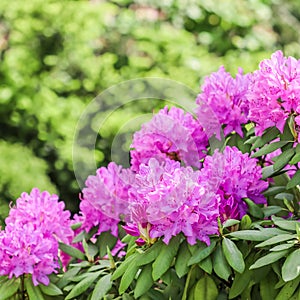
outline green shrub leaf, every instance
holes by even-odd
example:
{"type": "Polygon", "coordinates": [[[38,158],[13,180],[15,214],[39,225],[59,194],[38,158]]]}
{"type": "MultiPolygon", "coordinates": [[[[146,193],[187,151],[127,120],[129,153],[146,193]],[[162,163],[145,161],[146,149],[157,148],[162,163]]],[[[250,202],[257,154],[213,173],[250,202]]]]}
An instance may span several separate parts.
{"type": "Polygon", "coordinates": [[[8,299],[16,293],[20,285],[20,280],[19,278],[17,279],[13,277],[12,279],[8,279],[4,281],[1,282],[0,291],[0,300],[8,299]]]}
{"type": "Polygon", "coordinates": [[[242,273],[244,271],[245,267],[245,265],[242,253],[240,251],[237,247],[234,242],[229,239],[224,237],[222,243],[222,247],[224,254],[225,257],[229,265],[235,270],[240,273],[242,273]]]}
{"type": "Polygon", "coordinates": [[[211,240],[211,244],[208,246],[204,245],[204,247],[199,248],[195,251],[190,259],[189,258],[188,265],[198,264],[201,260],[202,260],[209,256],[213,251],[216,245],[216,241],[215,240],[211,240]]]}
{"type": "Polygon", "coordinates": [[[95,287],[92,294],[91,300],[99,300],[103,298],[111,288],[112,287],[111,274],[108,274],[104,276],[100,278],[100,279],[95,286],[95,287]]]}
{"type": "Polygon", "coordinates": [[[283,265],[282,270],[282,277],[284,281],[289,281],[294,279],[298,276],[300,275],[300,249],[297,249],[289,255],[283,265]]]}
{"type": "Polygon", "coordinates": [[[258,259],[254,264],[250,266],[250,270],[251,269],[259,268],[277,261],[289,253],[289,250],[282,250],[284,251],[272,252],[258,259]]]}
{"type": "Polygon", "coordinates": [[[225,257],[220,244],[218,244],[213,254],[213,268],[216,274],[221,278],[227,281],[229,277],[231,274],[231,269],[225,257]]]}
{"type": "Polygon", "coordinates": [[[136,299],[146,293],[151,287],[153,283],[152,272],[152,266],[151,264],[147,264],[142,270],[138,277],[136,285],[134,291],[134,296],[136,299]]]}
{"type": "Polygon", "coordinates": [[[180,235],[177,235],[171,239],[168,245],[163,245],[159,254],[156,260],[154,261],[152,275],[154,280],[155,280],[159,279],[161,275],[162,275],[168,270],[172,263],[176,254],[177,254],[180,243],[180,235]]]}

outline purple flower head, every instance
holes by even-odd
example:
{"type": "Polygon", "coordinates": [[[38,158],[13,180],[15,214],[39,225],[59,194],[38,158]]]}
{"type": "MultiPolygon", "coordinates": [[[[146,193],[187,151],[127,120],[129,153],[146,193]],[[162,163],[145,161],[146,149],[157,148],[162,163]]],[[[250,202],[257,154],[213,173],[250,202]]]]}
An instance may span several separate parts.
{"type": "Polygon", "coordinates": [[[104,231],[111,230],[112,234],[117,235],[117,228],[120,218],[126,218],[129,213],[128,208],[128,191],[134,179],[134,176],[131,170],[127,169],[122,169],[122,167],[117,165],[112,161],[107,168],[103,167],[97,170],[95,176],[89,176],[86,181],[86,186],[83,190],[83,198],[80,205],[81,215],[83,219],[83,225],[82,227],[88,231],[94,226],[99,225],[99,234],[104,231]]]}
{"type": "Polygon", "coordinates": [[[74,234],[70,226],[70,211],[64,210],[65,206],[64,202],[60,201],[57,195],[53,194],[53,196],[46,191],[40,192],[38,188],[33,188],[30,194],[22,193],[20,198],[16,199],[16,205],[11,208],[9,215],[5,220],[6,228],[10,230],[16,227],[22,228],[25,225],[30,223],[36,228],[40,228],[43,232],[44,236],[50,236],[54,235],[59,241],[67,242],[69,237],[73,237],[74,234]]]}
{"type": "Polygon", "coordinates": [[[4,231],[0,231],[0,275],[8,275],[10,279],[13,276],[18,277],[23,274],[32,274],[32,278],[34,285],[41,283],[48,285],[49,283],[48,275],[54,272],[59,268],[58,259],[59,252],[58,245],[58,241],[62,241],[66,243],[73,238],[74,234],[71,228],[70,212],[64,210],[64,203],[58,201],[58,195],[50,195],[47,191],[41,192],[35,187],[30,194],[22,193],[20,198],[17,199],[15,206],[11,208],[9,215],[5,220],[6,226],[4,231]]]}
{"type": "Polygon", "coordinates": [[[217,188],[217,193],[220,198],[220,215],[221,221],[225,221],[227,219],[241,219],[244,214],[246,214],[247,206],[243,199],[244,198],[249,198],[258,204],[266,201],[262,193],[268,186],[267,182],[261,180],[262,174],[261,167],[257,165],[257,160],[253,158],[250,158],[248,154],[244,154],[236,148],[227,146],[222,154],[217,151],[211,156],[206,157],[201,173],[202,177],[211,180],[211,174],[215,172],[214,168],[219,168],[215,161],[220,159],[222,156],[223,160],[223,174],[219,174],[223,177],[219,180],[219,184],[217,188]]]}
{"type": "Polygon", "coordinates": [[[292,57],[284,57],[282,51],[277,51],[271,55],[271,59],[266,59],[261,62],[258,70],[253,73],[251,78],[251,82],[247,96],[249,103],[249,119],[256,123],[256,134],[261,135],[265,129],[274,126],[276,126],[282,133],[286,119],[291,115],[299,115],[300,107],[300,100],[299,96],[300,88],[300,61],[292,57]]]}
{"type": "Polygon", "coordinates": [[[167,158],[183,162],[188,166],[194,166],[199,168],[201,166],[200,161],[205,156],[206,148],[208,144],[208,140],[207,137],[199,123],[195,120],[191,114],[185,112],[181,109],[174,107],[170,108],[166,107],[155,114],[150,122],[143,124],[141,130],[136,132],[133,137],[133,141],[131,146],[134,150],[131,151],[131,158],[132,170],[137,171],[141,163],[146,163],[153,157],[160,161],[164,161],[167,158]]]}
{"type": "Polygon", "coordinates": [[[218,218],[218,198],[201,179],[199,171],[195,171],[190,167],[181,167],[179,162],[167,159],[163,163],[152,157],[147,164],[141,164],[138,172],[136,175],[135,185],[129,190],[129,197],[131,217],[131,224],[126,228],[129,233],[131,230],[133,235],[137,235],[135,231],[139,230],[140,236],[146,239],[153,239],[159,237],[164,236],[163,241],[168,244],[172,236],[175,236],[181,232],[186,236],[189,243],[194,244],[198,239],[210,244],[209,235],[218,233],[217,216],[218,218]]]}
{"type": "Polygon", "coordinates": [[[13,276],[18,277],[24,274],[32,274],[32,279],[35,286],[41,283],[48,285],[50,281],[49,280],[48,275],[54,272],[56,272],[59,267],[58,260],[58,241],[52,236],[45,236],[45,235],[42,229],[30,223],[26,223],[21,227],[18,226],[6,228],[5,231],[0,231],[0,242],[1,246],[0,251],[0,275],[8,275],[11,279],[13,276]]]}
{"type": "Polygon", "coordinates": [[[241,68],[235,78],[235,79],[227,72],[223,66],[218,69],[218,71],[205,78],[204,84],[201,86],[202,92],[197,96],[196,103],[198,104],[197,113],[199,121],[209,138],[215,134],[218,139],[222,138],[220,132],[223,125],[224,130],[224,136],[230,133],[235,130],[240,136],[244,136],[240,125],[247,122],[248,108],[247,100],[245,96],[249,85],[249,74],[243,75],[241,68]]]}

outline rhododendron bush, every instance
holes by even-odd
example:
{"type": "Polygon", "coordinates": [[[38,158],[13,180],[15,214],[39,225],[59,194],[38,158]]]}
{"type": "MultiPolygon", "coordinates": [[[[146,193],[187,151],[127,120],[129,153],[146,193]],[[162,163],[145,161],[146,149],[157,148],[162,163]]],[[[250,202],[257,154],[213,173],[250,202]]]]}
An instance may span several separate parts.
{"type": "Polygon", "coordinates": [[[300,193],[300,61],[292,57],[285,57],[280,50],[260,63],[258,70],[244,75],[241,68],[234,78],[223,67],[206,78],[196,99],[197,108],[192,114],[177,107],[165,107],[158,112],[133,135],[130,153],[130,167],[126,168],[113,162],[106,167],[102,167],[88,177],[80,195],[80,212],[72,217],[58,197],[34,188],[30,193],[23,193],[12,207],[0,234],[0,299],[210,299],[300,299],[300,215],[299,211],[300,193]],[[219,148],[212,147],[211,138],[219,140],[219,148]]]}

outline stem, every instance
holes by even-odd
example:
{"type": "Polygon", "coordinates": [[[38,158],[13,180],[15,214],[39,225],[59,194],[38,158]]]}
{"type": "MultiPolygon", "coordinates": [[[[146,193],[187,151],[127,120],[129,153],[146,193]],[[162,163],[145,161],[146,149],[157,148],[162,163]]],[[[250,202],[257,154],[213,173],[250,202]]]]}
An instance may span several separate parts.
{"type": "Polygon", "coordinates": [[[187,277],[184,289],[183,295],[181,300],[186,300],[187,296],[187,293],[191,277],[193,269],[194,269],[195,265],[193,265],[189,271],[187,277]]]}
{"type": "Polygon", "coordinates": [[[24,281],[25,277],[24,273],[21,277],[21,294],[22,300],[23,300],[27,299],[25,297],[25,290],[24,281]]]}

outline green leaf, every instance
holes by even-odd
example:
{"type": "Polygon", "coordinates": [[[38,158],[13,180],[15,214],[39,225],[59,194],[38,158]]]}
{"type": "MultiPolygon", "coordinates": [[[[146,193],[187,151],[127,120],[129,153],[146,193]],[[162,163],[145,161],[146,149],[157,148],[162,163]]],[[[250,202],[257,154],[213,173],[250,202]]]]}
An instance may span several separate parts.
{"type": "Polygon", "coordinates": [[[227,281],[229,277],[231,274],[231,269],[223,253],[222,248],[220,244],[218,244],[213,254],[213,268],[216,274],[221,278],[227,281]]]}
{"type": "Polygon", "coordinates": [[[232,226],[240,223],[240,221],[238,220],[232,219],[228,219],[222,224],[223,228],[231,227],[232,226]]]}
{"type": "Polygon", "coordinates": [[[261,208],[250,199],[248,198],[244,198],[245,203],[246,202],[248,206],[248,210],[251,215],[257,218],[262,219],[264,216],[262,209],[263,208],[261,208]]]}
{"type": "Polygon", "coordinates": [[[216,241],[215,240],[211,240],[211,244],[208,246],[207,246],[204,244],[203,243],[204,247],[203,248],[201,247],[195,251],[190,259],[189,259],[188,263],[189,267],[190,265],[197,264],[202,260],[209,256],[213,251],[216,245],[216,241]]]}
{"type": "Polygon", "coordinates": [[[49,285],[46,286],[42,284],[39,285],[41,291],[46,295],[53,296],[62,295],[63,293],[59,287],[54,284],[55,283],[50,282],[49,285]]]}
{"type": "Polygon", "coordinates": [[[206,299],[213,300],[217,299],[218,293],[218,289],[213,279],[209,276],[205,276],[202,278],[196,283],[194,291],[193,290],[194,299],[206,299]]]}
{"type": "Polygon", "coordinates": [[[176,259],[175,263],[175,267],[176,273],[178,276],[180,278],[189,272],[188,262],[191,257],[192,256],[190,252],[186,241],[184,240],[180,246],[176,259]]]}
{"type": "Polygon", "coordinates": [[[176,254],[177,254],[180,243],[180,235],[177,235],[171,239],[168,245],[163,245],[159,254],[156,260],[154,261],[152,275],[154,280],[155,280],[159,279],[161,275],[162,275],[168,270],[172,263],[176,254]]]}
{"type": "Polygon", "coordinates": [[[294,155],[295,153],[295,149],[293,148],[289,149],[288,149],[280,154],[280,155],[276,157],[276,160],[273,166],[274,166],[274,171],[278,171],[280,170],[288,164],[290,160],[294,155]]]}
{"type": "Polygon", "coordinates": [[[285,200],[285,199],[289,201],[293,201],[294,197],[294,195],[289,193],[283,192],[281,193],[280,193],[274,196],[276,197],[273,198],[281,200],[285,200]]]}
{"type": "Polygon", "coordinates": [[[232,285],[229,292],[229,299],[232,299],[236,297],[241,294],[248,285],[251,279],[251,274],[252,274],[250,270],[246,269],[245,272],[236,275],[235,277],[232,285]]]}
{"type": "Polygon", "coordinates": [[[243,216],[241,220],[240,225],[241,230],[246,230],[250,228],[252,223],[252,221],[249,215],[247,215],[247,214],[243,216]]]}
{"type": "Polygon", "coordinates": [[[70,292],[65,299],[66,300],[71,299],[85,292],[94,282],[100,275],[102,271],[98,271],[100,272],[91,273],[85,278],[74,286],[70,292]]]}
{"type": "Polygon", "coordinates": [[[274,187],[270,187],[265,191],[262,193],[266,196],[270,196],[275,195],[286,190],[286,187],[284,186],[272,186],[274,187]]]}
{"type": "Polygon", "coordinates": [[[300,276],[296,278],[295,279],[288,282],[282,287],[279,293],[275,299],[276,300],[285,300],[290,299],[296,290],[299,284],[300,278],[300,276]]]}
{"type": "Polygon", "coordinates": [[[275,299],[276,296],[278,292],[275,288],[275,285],[277,281],[277,277],[275,273],[273,272],[271,272],[267,275],[269,276],[265,276],[259,283],[260,291],[260,293],[262,300],[270,300],[275,299]]]}
{"type": "Polygon", "coordinates": [[[295,246],[294,245],[293,243],[287,243],[285,244],[281,244],[274,247],[269,250],[270,251],[280,251],[289,249],[295,246]]]}
{"type": "Polygon", "coordinates": [[[69,245],[65,244],[61,242],[59,242],[59,247],[61,251],[65,252],[65,253],[70,255],[70,256],[84,261],[85,259],[85,255],[81,251],[76,248],[69,245]]]}
{"type": "Polygon", "coordinates": [[[72,278],[78,274],[81,268],[79,267],[75,267],[70,269],[65,273],[63,275],[56,284],[59,288],[63,288],[70,282],[72,278]]]}
{"type": "Polygon", "coordinates": [[[245,265],[242,253],[240,251],[237,247],[234,242],[233,242],[229,239],[224,237],[222,242],[222,246],[223,252],[228,263],[233,269],[240,273],[242,273],[244,270],[245,269],[245,265]]]}
{"type": "Polygon", "coordinates": [[[100,279],[95,286],[95,287],[93,291],[92,296],[90,300],[99,300],[103,298],[111,288],[112,287],[111,274],[108,274],[104,276],[100,278],[100,279]]]}
{"type": "Polygon", "coordinates": [[[234,237],[240,239],[252,241],[263,241],[270,238],[276,234],[273,234],[268,232],[256,230],[240,230],[242,231],[238,231],[230,233],[229,236],[234,237]]]}
{"type": "Polygon", "coordinates": [[[273,216],[272,215],[272,220],[274,223],[274,224],[283,229],[287,230],[296,231],[296,226],[300,223],[297,221],[291,220],[287,220],[279,217],[273,216]]]}
{"type": "Polygon", "coordinates": [[[199,267],[207,273],[210,274],[212,273],[212,261],[210,256],[207,257],[198,264],[199,267]]]}
{"type": "Polygon", "coordinates": [[[264,217],[268,217],[278,213],[282,211],[283,209],[282,207],[278,206],[265,206],[267,207],[263,207],[262,210],[264,214],[264,217]]]}
{"type": "Polygon", "coordinates": [[[115,272],[113,273],[112,278],[113,281],[120,277],[124,274],[126,270],[134,261],[139,261],[135,258],[140,255],[137,253],[135,253],[133,254],[127,258],[122,262],[121,263],[117,268],[115,272]]]}
{"type": "Polygon", "coordinates": [[[272,128],[268,128],[263,134],[262,137],[261,137],[254,142],[250,150],[252,151],[253,150],[257,148],[259,148],[273,140],[277,137],[280,132],[276,127],[270,127],[272,128]]]}
{"type": "Polygon", "coordinates": [[[289,252],[289,250],[282,250],[284,251],[272,252],[258,259],[254,264],[250,266],[250,270],[251,269],[259,268],[277,261],[288,254],[289,252]]]}
{"type": "Polygon", "coordinates": [[[0,300],[8,299],[9,298],[15,294],[20,286],[20,278],[17,279],[13,277],[12,279],[9,279],[1,281],[0,290],[0,300]]]}
{"type": "Polygon", "coordinates": [[[99,249],[100,257],[104,257],[107,253],[107,247],[108,245],[109,249],[113,249],[117,241],[117,238],[111,234],[112,233],[105,231],[107,232],[102,232],[98,238],[97,239],[96,245],[97,245],[99,249]]]}
{"type": "Polygon", "coordinates": [[[295,279],[300,273],[300,249],[297,249],[289,255],[283,265],[282,270],[282,277],[284,281],[289,281],[295,279]]]}
{"type": "Polygon", "coordinates": [[[294,165],[300,162],[300,153],[296,153],[295,155],[289,162],[290,165],[294,165]]]}
{"type": "Polygon", "coordinates": [[[290,189],[300,184],[300,170],[297,170],[296,172],[288,183],[286,187],[286,189],[290,189]]]}
{"type": "Polygon", "coordinates": [[[140,256],[138,260],[138,266],[146,265],[155,260],[161,251],[162,246],[164,245],[162,241],[163,240],[158,240],[156,243],[149,248],[141,255],[140,256]]]}
{"type": "Polygon", "coordinates": [[[134,296],[136,299],[138,298],[147,292],[151,287],[153,283],[152,272],[152,266],[151,264],[147,264],[142,270],[138,277],[136,285],[134,291],[134,296]]]}
{"type": "Polygon", "coordinates": [[[119,288],[119,293],[122,294],[125,292],[130,285],[131,283],[134,279],[139,268],[139,266],[137,266],[137,262],[135,260],[131,262],[131,263],[127,268],[122,276],[119,288]]]}
{"type": "Polygon", "coordinates": [[[30,277],[26,277],[24,280],[24,284],[28,295],[30,300],[44,300],[44,298],[39,287],[40,286],[34,286],[32,280],[31,275],[30,277]]]}
{"type": "Polygon", "coordinates": [[[278,149],[289,143],[291,143],[291,141],[280,141],[276,142],[272,142],[274,143],[264,145],[263,147],[252,155],[253,158],[256,158],[270,153],[273,152],[278,149]]]}
{"type": "Polygon", "coordinates": [[[285,241],[293,239],[297,237],[296,235],[288,234],[284,234],[276,236],[275,236],[263,242],[256,245],[255,247],[263,247],[279,243],[285,241]]]}

